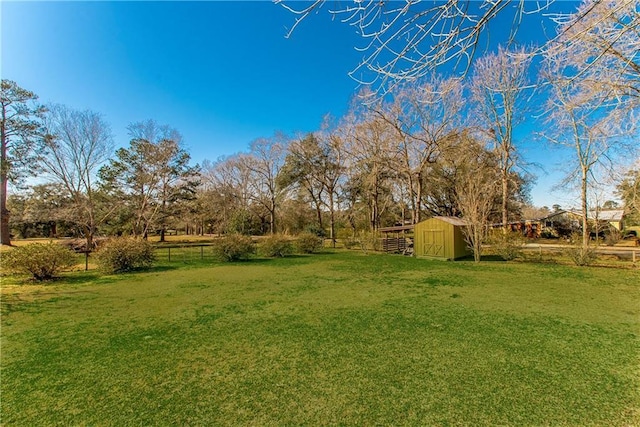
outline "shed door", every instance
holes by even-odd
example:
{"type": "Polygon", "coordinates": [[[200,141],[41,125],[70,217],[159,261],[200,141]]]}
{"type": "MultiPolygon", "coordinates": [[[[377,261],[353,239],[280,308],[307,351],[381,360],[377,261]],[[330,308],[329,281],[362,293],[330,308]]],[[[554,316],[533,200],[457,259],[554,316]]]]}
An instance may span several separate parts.
{"type": "Polygon", "coordinates": [[[441,257],[445,257],[444,248],[444,230],[425,230],[424,233],[424,256],[441,257]]]}

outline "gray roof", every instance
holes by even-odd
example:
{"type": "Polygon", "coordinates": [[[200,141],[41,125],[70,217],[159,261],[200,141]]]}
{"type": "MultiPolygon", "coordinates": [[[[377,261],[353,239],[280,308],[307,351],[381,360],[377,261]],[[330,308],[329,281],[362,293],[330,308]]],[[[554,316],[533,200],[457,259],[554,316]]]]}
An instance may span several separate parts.
{"type": "Polygon", "coordinates": [[[467,226],[466,222],[462,219],[457,217],[445,216],[436,216],[432,219],[436,219],[458,226],[467,226]]]}
{"type": "MultiPolygon", "coordinates": [[[[589,209],[587,215],[588,219],[597,219],[601,221],[622,221],[624,214],[624,210],[620,209],[616,210],[601,210],[589,209]]],[[[579,210],[571,210],[570,212],[575,215],[581,215],[583,211],[579,210]]]]}

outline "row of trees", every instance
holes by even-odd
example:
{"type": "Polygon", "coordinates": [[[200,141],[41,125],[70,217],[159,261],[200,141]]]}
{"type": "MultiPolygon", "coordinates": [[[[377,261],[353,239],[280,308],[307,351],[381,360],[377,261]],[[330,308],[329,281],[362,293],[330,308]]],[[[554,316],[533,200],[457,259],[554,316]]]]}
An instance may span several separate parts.
{"type": "MultiPolygon", "coordinates": [[[[347,228],[352,234],[364,229],[374,231],[381,226],[397,223],[415,223],[434,215],[474,216],[483,228],[489,219],[500,223],[501,206],[513,219],[526,199],[526,181],[514,171],[512,162],[505,167],[501,159],[502,146],[487,147],[488,135],[476,120],[468,120],[471,103],[465,103],[464,86],[460,80],[435,77],[418,86],[410,84],[398,90],[389,102],[366,106],[354,103],[351,110],[340,120],[327,119],[321,130],[287,142],[283,134],[255,141],[247,153],[241,153],[203,165],[203,182],[209,199],[224,207],[218,217],[206,219],[219,230],[227,228],[230,221],[244,220],[237,231],[249,229],[271,231],[284,228],[295,232],[312,221],[314,229],[326,230],[333,241],[337,228],[347,228]],[[306,218],[293,218],[292,211],[306,218]]],[[[513,157],[512,146],[507,148],[509,160],[513,157]]]]}
{"type": "MultiPolygon", "coordinates": [[[[418,86],[408,85],[398,90],[390,101],[366,106],[354,103],[350,112],[338,121],[327,120],[320,131],[293,139],[281,134],[255,140],[248,151],[203,164],[203,168],[189,166],[189,155],[181,146],[181,135],[174,129],[150,121],[129,125],[130,144],[108,159],[110,143],[108,127],[95,113],[72,111],[62,106],[50,106],[45,114],[39,167],[55,180],[52,184],[39,185],[13,198],[14,223],[22,225],[21,235],[36,231],[58,235],[56,228],[62,226],[61,234],[81,234],[91,241],[96,233],[145,235],[157,230],[163,239],[165,230],[188,224],[199,233],[233,231],[256,234],[311,229],[335,238],[339,227],[354,233],[400,222],[415,223],[431,215],[463,216],[468,220],[474,241],[481,241],[487,223],[516,219],[526,199],[527,180],[515,172],[517,156],[511,130],[524,110],[518,104],[527,74],[506,61],[512,53],[502,50],[481,60],[467,91],[460,80],[435,77],[418,86]],[[504,94],[486,89],[494,81],[502,85],[504,94]],[[513,88],[507,84],[506,73],[512,76],[513,88]]],[[[522,69],[528,64],[524,52],[520,52],[522,69]]]]}
{"type": "MultiPolygon", "coordinates": [[[[468,106],[464,101],[464,86],[460,80],[435,77],[421,85],[404,87],[388,102],[369,107],[354,103],[350,112],[341,119],[333,122],[328,119],[320,131],[292,139],[282,134],[254,141],[248,151],[203,164],[202,168],[189,165],[190,157],[181,145],[181,136],[176,130],[150,120],[129,125],[130,144],[113,155],[110,128],[98,114],[88,111],[75,111],[63,106],[35,107],[35,94],[7,104],[7,108],[29,125],[30,150],[10,151],[11,158],[24,160],[31,154],[29,169],[12,165],[11,171],[37,172],[51,181],[12,196],[13,222],[24,237],[33,231],[82,235],[90,246],[96,234],[129,234],[146,237],[150,231],[158,231],[163,239],[165,231],[187,221],[200,232],[274,233],[285,230],[295,232],[311,228],[321,235],[326,229],[334,242],[338,228],[347,228],[353,233],[399,222],[415,223],[430,215],[463,215],[473,219],[480,208],[482,225],[501,206],[515,212],[525,198],[524,180],[509,168],[501,166],[500,150],[487,147],[487,139],[474,122],[467,122],[468,106]],[[500,195],[494,191],[495,182],[504,182],[508,189],[500,195]]],[[[10,99],[10,94],[21,90],[14,82],[4,81],[3,99],[10,99]]],[[[16,137],[8,137],[7,147],[21,146],[22,140],[16,137]]]]}
{"type": "Polygon", "coordinates": [[[170,220],[177,212],[173,206],[181,201],[194,199],[200,170],[190,165],[190,156],[181,145],[181,135],[175,129],[159,125],[153,120],[131,124],[128,129],[131,140],[128,147],[117,150],[113,156],[113,140],[109,126],[99,114],[91,111],[77,111],[61,105],[37,105],[37,96],[9,80],[2,80],[2,164],[0,176],[2,183],[2,225],[0,236],[1,244],[10,244],[10,218],[19,234],[76,235],[84,237],[91,248],[96,234],[126,233],[146,237],[151,226],[165,230],[170,220]],[[19,191],[9,199],[13,212],[11,217],[7,206],[7,188],[10,181],[19,191]],[[45,183],[37,182],[26,191],[25,179],[28,175],[46,179],[45,183]]]}
{"type": "MultiPolygon", "coordinates": [[[[620,151],[628,158],[637,154],[637,115],[640,97],[640,42],[637,5],[630,1],[585,2],[575,13],[556,17],[559,34],[545,46],[535,71],[531,66],[540,50],[501,48],[476,60],[467,79],[440,76],[423,68],[413,79],[395,79],[383,96],[364,90],[346,115],[338,120],[327,119],[320,131],[294,138],[279,134],[254,141],[248,151],[193,167],[177,130],[149,121],[129,126],[130,144],[110,157],[112,141],[108,126],[97,113],[74,111],[62,106],[38,107],[34,94],[7,80],[2,80],[2,224],[0,240],[9,244],[9,218],[6,202],[8,180],[19,182],[21,173],[40,171],[53,182],[13,196],[14,221],[77,228],[90,244],[96,233],[146,235],[153,230],[164,236],[165,231],[185,221],[200,232],[272,233],[313,228],[335,239],[339,227],[356,231],[401,222],[415,223],[429,215],[460,215],[469,223],[470,240],[481,241],[489,221],[505,224],[516,217],[526,197],[528,178],[522,171],[513,129],[529,115],[538,115],[546,126],[539,136],[553,143],[570,147],[574,154],[567,181],[578,185],[583,213],[583,245],[588,244],[587,205],[589,188],[601,175],[616,168],[620,151]],[[541,109],[526,108],[533,104],[544,105],[541,109]]],[[[632,169],[619,189],[625,198],[638,184],[632,169]]],[[[403,17],[415,3],[411,2],[397,12],[403,17]]],[[[377,9],[377,2],[363,7],[377,9]]]]}
{"type": "MultiPolygon", "coordinates": [[[[376,98],[383,97],[400,85],[417,81],[444,66],[465,72],[479,65],[473,63],[489,27],[499,19],[512,23],[507,45],[514,46],[520,23],[528,19],[549,19],[556,24],[556,31],[541,45],[531,50],[529,58],[541,59],[542,82],[550,94],[545,115],[549,128],[558,132],[543,132],[544,138],[569,147],[575,152],[576,166],[568,176],[567,182],[578,182],[583,214],[583,245],[587,246],[587,191],[596,179],[596,169],[611,165],[614,151],[625,152],[625,156],[636,156],[638,142],[627,143],[637,137],[636,117],[640,103],[640,6],[636,0],[583,0],[574,11],[553,12],[554,0],[539,2],[482,0],[478,1],[449,0],[438,2],[413,0],[408,2],[366,1],[326,8],[339,21],[355,27],[363,40],[363,58],[350,75],[358,81],[374,85],[376,98]]],[[[276,0],[294,15],[295,21],[288,36],[308,17],[324,6],[325,0],[317,0],[305,4],[276,0]]],[[[504,131],[495,134],[495,142],[507,149],[509,141],[508,115],[501,113],[499,126],[492,128],[504,131]]],[[[504,149],[501,161],[504,170],[510,165],[504,149]]],[[[502,107],[509,108],[509,97],[501,96],[502,107]]],[[[511,55],[517,68],[521,55],[511,55]]]]}

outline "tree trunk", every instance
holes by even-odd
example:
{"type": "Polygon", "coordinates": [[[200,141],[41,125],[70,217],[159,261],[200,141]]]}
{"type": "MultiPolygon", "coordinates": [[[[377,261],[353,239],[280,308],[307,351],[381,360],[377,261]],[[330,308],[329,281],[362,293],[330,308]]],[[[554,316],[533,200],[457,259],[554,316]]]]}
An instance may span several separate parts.
{"type": "Polygon", "coordinates": [[[0,245],[11,245],[9,221],[10,212],[7,208],[7,188],[8,178],[7,149],[7,139],[4,126],[6,113],[3,107],[2,114],[2,126],[0,126],[0,178],[0,245]]]}
{"type": "Polygon", "coordinates": [[[319,202],[315,202],[316,211],[319,228],[320,230],[324,230],[322,215],[321,206],[319,202]]]}
{"type": "Polygon", "coordinates": [[[160,242],[165,242],[165,236],[166,222],[165,224],[166,216],[166,186],[164,186],[163,189],[162,212],[161,210],[162,220],[160,234],[160,242]]]}
{"type": "Polygon", "coordinates": [[[588,212],[587,197],[588,171],[584,166],[582,170],[581,187],[581,193],[582,215],[582,247],[586,250],[588,246],[589,241],[588,218],[588,212]]]}
{"type": "Polygon", "coordinates": [[[416,207],[416,224],[420,222],[422,217],[421,215],[422,199],[421,197],[423,192],[423,189],[422,174],[420,173],[417,174],[416,207]]]}
{"type": "Polygon", "coordinates": [[[2,171],[0,179],[0,245],[11,245],[10,234],[9,219],[10,213],[6,206],[7,192],[7,181],[6,174],[2,171]]]}
{"type": "Polygon", "coordinates": [[[502,173],[502,214],[503,234],[507,234],[509,226],[508,223],[508,210],[507,206],[508,192],[508,177],[507,170],[503,168],[502,173]]]}
{"type": "Polygon", "coordinates": [[[88,251],[92,251],[93,249],[93,231],[90,225],[85,225],[84,228],[85,237],[86,241],[86,245],[85,250],[88,251]]]}
{"type": "Polygon", "coordinates": [[[329,205],[330,211],[330,236],[332,243],[332,247],[334,248],[336,247],[335,228],[335,211],[333,195],[333,191],[331,191],[330,194],[330,207],[329,205]]]}
{"type": "Polygon", "coordinates": [[[270,221],[269,219],[270,227],[270,234],[274,236],[276,228],[275,220],[276,222],[275,215],[276,203],[274,199],[273,198],[270,202],[270,221]]]}
{"type": "Polygon", "coordinates": [[[378,200],[378,195],[377,190],[373,195],[371,202],[370,225],[372,233],[373,231],[374,233],[377,229],[379,211],[378,200]]]}
{"type": "Polygon", "coordinates": [[[412,224],[416,224],[418,221],[417,207],[416,204],[414,186],[412,176],[413,175],[409,172],[408,177],[409,175],[408,183],[409,181],[409,192],[411,204],[412,216],[412,224]]]}

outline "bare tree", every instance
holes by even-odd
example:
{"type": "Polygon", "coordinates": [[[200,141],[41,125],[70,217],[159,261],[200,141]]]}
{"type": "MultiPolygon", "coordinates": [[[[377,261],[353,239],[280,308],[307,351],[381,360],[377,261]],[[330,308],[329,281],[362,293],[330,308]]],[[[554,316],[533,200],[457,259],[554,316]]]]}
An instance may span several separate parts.
{"type": "MultiPolygon", "coordinates": [[[[482,36],[488,33],[492,23],[498,17],[509,25],[509,36],[503,43],[511,46],[521,22],[530,17],[541,21],[550,18],[561,25],[562,29],[550,42],[562,39],[564,44],[581,46],[573,50],[575,55],[592,58],[588,62],[593,69],[609,70],[612,80],[622,92],[638,94],[639,51],[638,30],[640,23],[640,13],[636,0],[584,0],[576,12],[552,12],[553,0],[528,1],[522,0],[495,1],[447,0],[442,1],[410,0],[399,2],[366,0],[352,3],[333,3],[328,12],[345,24],[353,26],[364,42],[358,49],[363,52],[363,58],[350,74],[357,82],[370,84],[376,88],[375,93],[383,95],[401,82],[415,80],[428,75],[443,65],[461,65],[464,71],[469,68],[476,53],[481,47],[482,36]]],[[[310,15],[326,6],[326,0],[318,0],[303,3],[289,0],[274,0],[295,15],[294,23],[287,33],[289,38],[298,25],[310,15]]],[[[544,52],[548,46],[543,45],[535,53],[544,52]]]]}
{"type": "Polygon", "coordinates": [[[227,158],[223,157],[214,162],[204,160],[202,167],[202,182],[200,188],[199,197],[203,199],[203,204],[208,210],[207,215],[207,219],[210,223],[211,228],[220,233],[226,231],[229,227],[229,223],[233,212],[238,204],[238,200],[236,188],[231,184],[231,173],[227,158]]]}
{"type": "Polygon", "coordinates": [[[364,110],[359,117],[352,113],[347,120],[349,124],[347,129],[345,152],[348,157],[346,161],[347,177],[347,188],[353,206],[358,199],[362,200],[368,205],[370,231],[376,231],[380,225],[380,219],[391,203],[391,180],[396,174],[398,155],[396,142],[397,136],[387,121],[370,111],[364,110]]]}
{"type": "Polygon", "coordinates": [[[453,159],[457,164],[455,191],[458,208],[466,225],[464,232],[466,240],[474,255],[475,262],[480,262],[484,243],[487,237],[489,219],[495,205],[495,198],[500,193],[499,178],[499,170],[496,157],[467,132],[463,132],[458,142],[448,148],[447,156],[453,159]]]}
{"type": "Polygon", "coordinates": [[[279,187],[293,189],[298,191],[302,198],[306,199],[312,206],[315,212],[319,229],[324,231],[323,210],[323,202],[325,195],[326,188],[321,177],[321,161],[322,153],[320,140],[316,134],[310,133],[290,144],[284,166],[280,172],[278,179],[279,187]]]}
{"type": "Polygon", "coordinates": [[[96,185],[95,180],[98,169],[109,157],[113,143],[110,129],[108,125],[99,114],[91,111],[77,111],[61,105],[54,105],[49,107],[45,122],[44,152],[41,161],[44,172],[54,181],[62,185],[72,200],[75,212],[75,218],[82,226],[82,233],[86,239],[88,251],[92,248],[97,227],[106,217],[98,217],[98,208],[96,204],[96,185]]]}
{"type": "Polygon", "coordinates": [[[636,0],[584,0],[575,13],[554,15],[553,19],[558,23],[557,37],[550,42],[546,49],[550,55],[558,56],[558,51],[563,52],[563,62],[575,64],[578,68],[574,76],[592,86],[601,87],[605,84],[616,102],[636,109],[640,104],[640,8],[636,0]]]}
{"type": "Polygon", "coordinates": [[[278,185],[277,178],[284,165],[288,139],[282,134],[279,133],[270,138],[259,138],[252,143],[250,149],[250,153],[242,158],[245,162],[246,168],[251,172],[251,178],[249,182],[252,190],[250,194],[253,201],[258,204],[263,206],[267,211],[269,216],[269,233],[274,234],[277,230],[276,217],[280,202],[284,193],[284,189],[278,185]]]}
{"type": "Polygon", "coordinates": [[[554,143],[572,148],[575,167],[569,170],[565,182],[579,182],[582,217],[582,245],[585,250],[589,242],[588,217],[588,191],[597,169],[610,168],[615,155],[624,152],[627,157],[639,148],[629,137],[635,134],[637,123],[634,117],[634,102],[629,102],[637,85],[638,73],[634,72],[634,62],[639,54],[637,48],[639,42],[637,4],[631,5],[628,1],[606,2],[614,10],[602,9],[599,2],[588,1],[568,20],[559,26],[559,35],[545,52],[543,74],[550,87],[550,95],[548,106],[550,129],[544,136],[554,143]],[[607,21],[622,19],[609,34],[607,21]],[[611,67],[619,64],[615,71],[597,64],[606,64],[610,60],[611,67]],[[636,79],[620,75],[626,68],[636,79]],[[620,11],[628,11],[628,18],[617,18],[620,11]],[[632,53],[628,46],[635,46],[636,50],[632,53]],[[597,16],[601,16],[601,20],[590,21],[597,16]],[[618,46],[617,41],[629,39],[618,46]],[[620,84],[623,77],[627,83],[620,84]],[[611,52],[617,52],[610,59],[611,52]]]}
{"type": "Polygon", "coordinates": [[[499,160],[501,174],[502,194],[502,221],[504,233],[508,228],[508,206],[510,179],[511,173],[516,164],[517,156],[513,133],[516,125],[522,119],[525,110],[522,100],[522,94],[527,86],[527,77],[531,56],[525,49],[509,50],[500,47],[496,53],[489,54],[476,61],[472,78],[471,90],[480,127],[488,132],[499,160]]]}
{"type": "Polygon", "coordinates": [[[640,225],[640,159],[638,159],[633,166],[625,172],[616,186],[617,194],[622,200],[624,204],[625,213],[630,222],[631,222],[635,225],[640,225]]]}
{"type": "MultiPolygon", "coordinates": [[[[366,0],[352,3],[337,3],[328,12],[343,22],[354,27],[363,40],[363,45],[359,48],[363,53],[363,58],[350,74],[357,82],[373,85],[378,94],[391,90],[400,82],[413,81],[432,74],[438,66],[454,63],[466,70],[470,65],[476,51],[480,48],[481,36],[486,33],[491,22],[498,16],[511,23],[510,35],[506,43],[512,41],[523,18],[548,9],[553,0],[529,1],[521,0],[507,1],[485,0],[478,1],[462,0],[427,1],[423,0],[410,0],[402,2],[366,0]]],[[[275,0],[295,15],[295,21],[287,34],[288,38],[300,23],[314,12],[320,10],[325,4],[324,0],[303,3],[284,0],[275,0]]]]}
{"type": "Polygon", "coordinates": [[[345,148],[345,140],[349,135],[348,127],[344,124],[338,127],[331,126],[329,122],[329,118],[325,118],[324,130],[320,132],[319,137],[320,144],[317,162],[317,168],[319,179],[326,190],[326,196],[324,199],[324,204],[329,211],[329,236],[332,242],[334,248],[336,244],[336,214],[340,189],[344,174],[346,157],[345,148]]]}
{"type": "Polygon", "coordinates": [[[210,197],[221,202],[217,207],[218,212],[215,216],[219,232],[235,232],[248,235],[256,230],[253,223],[254,216],[253,201],[254,197],[252,183],[253,178],[252,173],[247,166],[250,160],[246,159],[247,153],[238,153],[231,156],[219,158],[215,163],[205,162],[203,168],[203,183],[210,197]]]}
{"type": "Polygon", "coordinates": [[[178,145],[182,144],[183,137],[178,130],[168,125],[161,125],[155,120],[149,119],[147,120],[132,123],[127,126],[128,134],[131,139],[145,140],[155,144],[157,144],[163,141],[172,141],[178,145]]]}
{"type": "Polygon", "coordinates": [[[0,106],[1,110],[0,131],[0,245],[11,245],[9,222],[10,213],[7,207],[8,184],[10,181],[15,183],[23,171],[34,172],[34,148],[39,140],[42,115],[44,111],[43,107],[35,104],[38,97],[32,92],[22,88],[11,80],[1,79],[0,106]]]}
{"type": "Polygon", "coordinates": [[[397,137],[401,175],[407,183],[406,191],[410,198],[410,205],[412,212],[412,222],[416,223],[422,220],[422,201],[425,194],[425,185],[429,185],[425,178],[428,166],[435,162],[445,141],[456,133],[460,124],[464,105],[463,86],[460,79],[434,76],[417,84],[407,84],[399,86],[393,93],[395,99],[379,108],[373,110],[394,129],[397,137]]]}
{"type": "Polygon", "coordinates": [[[628,131],[619,125],[623,124],[622,111],[610,107],[608,103],[609,94],[606,90],[594,96],[593,87],[585,86],[585,82],[571,78],[559,78],[562,73],[555,73],[550,75],[552,95],[549,100],[549,131],[542,135],[553,143],[571,148],[573,152],[573,167],[569,168],[565,180],[567,184],[578,181],[581,205],[583,249],[587,247],[589,239],[588,222],[588,191],[596,169],[600,167],[611,167],[611,159],[623,146],[619,139],[628,131]]]}

